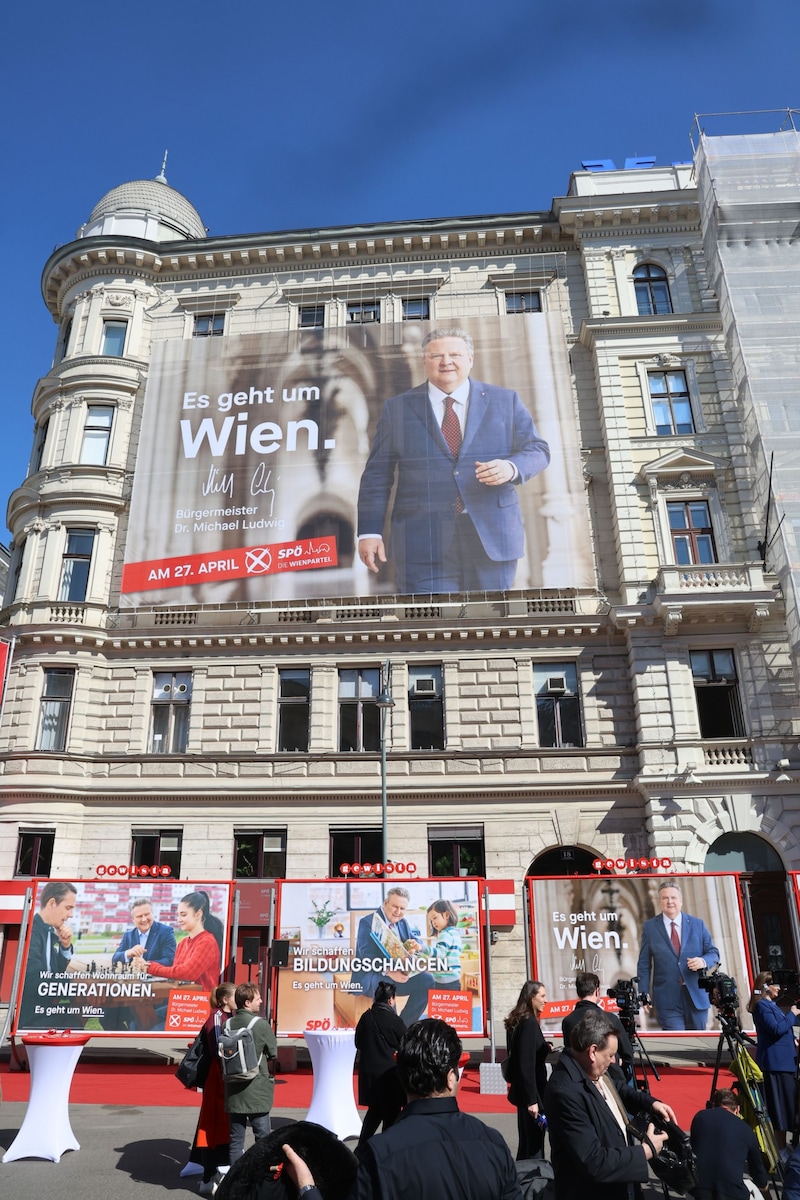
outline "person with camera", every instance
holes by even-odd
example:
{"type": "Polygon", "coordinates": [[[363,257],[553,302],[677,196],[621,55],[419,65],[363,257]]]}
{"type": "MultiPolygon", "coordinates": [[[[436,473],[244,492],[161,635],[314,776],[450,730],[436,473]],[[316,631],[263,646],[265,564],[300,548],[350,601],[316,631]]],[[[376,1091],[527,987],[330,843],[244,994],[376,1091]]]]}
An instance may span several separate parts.
{"type": "Polygon", "coordinates": [[[653,1099],[649,1094],[625,1085],[616,1086],[606,1074],[618,1050],[617,1036],[606,1015],[599,1011],[588,1013],[572,1031],[569,1049],[563,1052],[548,1082],[547,1099],[548,1126],[557,1200],[629,1200],[630,1184],[646,1182],[648,1175],[648,1162],[660,1152],[667,1140],[667,1133],[657,1131],[651,1119],[642,1144],[628,1145],[628,1113],[647,1113],[652,1118],[675,1122],[674,1112],[667,1104],[653,1099]]]}
{"type": "Polygon", "coordinates": [[[757,1035],[756,1062],[763,1072],[763,1092],[768,1113],[774,1129],[776,1142],[780,1149],[786,1146],[786,1132],[794,1128],[795,1116],[795,1082],[797,1062],[797,1047],[794,1034],[794,1027],[800,1014],[800,1009],[794,1004],[787,1014],[776,1004],[782,987],[774,982],[771,972],[765,970],[756,977],[747,1010],[752,1014],[757,1035]]]}
{"type": "Polygon", "coordinates": [[[739,1102],[733,1090],[723,1088],[715,1091],[712,1097],[712,1107],[699,1111],[693,1119],[690,1132],[692,1148],[696,1157],[697,1186],[693,1194],[696,1200],[748,1200],[749,1192],[744,1180],[745,1170],[758,1188],[762,1188],[768,1183],[768,1176],[754,1131],[739,1116],[739,1102]]]}
{"type": "MultiPolygon", "coordinates": [[[[581,972],[575,978],[575,988],[579,999],[573,1010],[562,1019],[562,1032],[565,1047],[569,1045],[572,1031],[589,1012],[603,1012],[600,1005],[600,979],[595,973],[581,972]]],[[[618,1049],[615,1063],[610,1068],[612,1075],[619,1070],[618,1081],[631,1081],[633,1074],[633,1047],[621,1021],[616,1014],[608,1012],[605,1016],[617,1035],[618,1049]]],[[[628,1012],[632,1021],[638,1009],[637,993],[633,981],[620,980],[616,988],[609,992],[623,1013],[628,1012]]]]}

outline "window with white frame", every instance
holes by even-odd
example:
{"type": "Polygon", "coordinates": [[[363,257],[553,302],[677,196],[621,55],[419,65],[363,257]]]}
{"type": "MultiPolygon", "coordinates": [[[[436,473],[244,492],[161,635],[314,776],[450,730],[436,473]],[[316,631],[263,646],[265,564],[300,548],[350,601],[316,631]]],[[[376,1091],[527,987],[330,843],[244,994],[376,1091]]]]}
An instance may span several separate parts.
{"type": "Polygon", "coordinates": [[[403,320],[428,320],[430,317],[430,303],[428,297],[422,297],[418,298],[413,298],[403,299],[402,303],[403,315],[403,320]]]}
{"type": "Polygon", "coordinates": [[[123,321],[105,320],[103,324],[103,330],[101,348],[101,354],[110,357],[121,357],[124,353],[127,330],[127,322],[123,321]]]}
{"type": "Polygon", "coordinates": [[[574,662],[534,664],[533,671],[540,746],[548,748],[565,748],[582,747],[584,743],[581,721],[580,701],[578,691],[577,667],[574,662]]]}
{"type": "Polygon", "coordinates": [[[95,533],[93,529],[78,528],[68,530],[66,546],[62,560],[61,578],[58,599],[67,602],[82,602],[86,599],[95,533]]]}
{"type": "Polygon", "coordinates": [[[193,337],[214,337],[223,336],[225,331],[225,313],[219,313],[217,314],[196,314],[194,320],[193,337]]]}
{"type": "Polygon", "coordinates": [[[323,327],[325,322],[325,304],[308,305],[300,306],[298,312],[298,326],[302,329],[323,327]]]}
{"type": "Polygon", "coordinates": [[[43,457],[49,426],[49,417],[41,423],[36,425],[33,452],[31,457],[30,474],[38,472],[41,468],[43,457]]]}
{"type": "Polygon", "coordinates": [[[44,678],[40,709],[40,715],[36,746],[37,750],[47,752],[60,752],[65,749],[76,671],[72,668],[53,667],[44,669],[44,678]]]}
{"type": "Polygon", "coordinates": [[[380,668],[343,669],[339,670],[339,715],[340,729],[339,750],[344,751],[379,751],[381,744],[381,729],[380,710],[376,702],[380,691],[380,668]]]}
{"type": "Polygon", "coordinates": [[[505,291],[505,309],[507,314],[517,314],[533,312],[537,313],[542,311],[541,294],[537,289],[533,291],[505,291]]]}
{"type": "Polygon", "coordinates": [[[666,505],[675,563],[679,565],[695,565],[717,563],[717,555],[709,505],[706,500],[698,499],[680,501],[669,501],[666,505]]]}
{"type": "Polygon", "coordinates": [[[151,718],[150,752],[156,754],[182,754],[186,752],[188,741],[190,709],[192,690],[192,671],[154,673],[151,718]]]}
{"type": "Polygon", "coordinates": [[[80,460],[81,464],[102,466],[106,464],[110,442],[114,413],[114,406],[100,405],[88,405],[83,433],[80,460]]]}
{"type": "Polygon", "coordinates": [[[712,650],[695,650],[690,652],[691,665],[701,737],[709,739],[740,738],[745,736],[744,723],[733,649],[716,649],[712,650]]]}
{"type": "Polygon", "coordinates": [[[380,323],[380,300],[373,301],[347,303],[347,324],[355,324],[380,323]]]}
{"type": "Polygon", "coordinates": [[[637,265],[633,272],[634,286],[638,315],[661,315],[673,313],[672,305],[666,272],[662,268],[650,263],[637,265]]]}
{"type": "Polygon", "coordinates": [[[647,370],[647,380],[656,434],[660,436],[681,435],[692,434],[695,430],[689,387],[686,371],[682,369],[647,370]]]}

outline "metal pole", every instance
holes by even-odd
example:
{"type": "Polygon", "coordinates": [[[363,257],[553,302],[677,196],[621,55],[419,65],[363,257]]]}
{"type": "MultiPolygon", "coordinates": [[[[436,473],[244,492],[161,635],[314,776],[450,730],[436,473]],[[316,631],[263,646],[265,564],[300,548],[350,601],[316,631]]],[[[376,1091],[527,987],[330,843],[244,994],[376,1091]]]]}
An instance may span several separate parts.
{"type": "Polygon", "coordinates": [[[387,713],[395,704],[390,691],[390,662],[387,658],[381,670],[381,689],[377,701],[380,711],[381,765],[381,802],[382,860],[383,864],[387,863],[388,851],[388,812],[387,789],[387,760],[386,731],[387,713]]]}

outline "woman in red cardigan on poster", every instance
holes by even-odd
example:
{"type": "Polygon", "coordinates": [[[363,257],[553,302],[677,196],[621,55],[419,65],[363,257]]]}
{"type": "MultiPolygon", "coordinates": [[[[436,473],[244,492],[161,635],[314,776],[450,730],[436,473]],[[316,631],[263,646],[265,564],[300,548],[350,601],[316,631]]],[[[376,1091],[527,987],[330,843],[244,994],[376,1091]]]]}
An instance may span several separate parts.
{"type": "Polygon", "coordinates": [[[219,919],[210,913],[210,899],[205,891],[197,891],[184,896],[178,906],[178,923],[185,936],[178,941],[173,963],[169,966],[145,960],[142,965],[147,974],[153,977],[170,979],[198,984],[207,991],[216,986],[220,978],[223,943],[223,928],[219,919]]]}

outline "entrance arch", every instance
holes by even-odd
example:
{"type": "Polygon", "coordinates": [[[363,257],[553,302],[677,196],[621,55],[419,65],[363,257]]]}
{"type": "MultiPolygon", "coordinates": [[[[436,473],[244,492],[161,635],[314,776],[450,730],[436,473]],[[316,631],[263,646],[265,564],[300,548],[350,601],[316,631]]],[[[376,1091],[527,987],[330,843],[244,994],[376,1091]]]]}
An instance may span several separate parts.
{"type": "Polygon", "coordinates": [[[592,864],[600,855],[593,851],[577,846],[558,846],[542,852],[532,861],[526,872],[526,876],[560,876],[603,874],[612,874],[604,869],[596,873],[592,864]]]}
{"type": "Polygon", "coordinates": [[[751,832],[728,832],[716,839],[707,851],[703,868],[705,872],[739,871],[745,916],[755,957],[753,964],[754,975],[763,970],[771,971],[779,982],[783,976],[787,982],[797,969],[797,957],[790,906],[795,904],[791,886],[780,854],[765,838],[751,832]]]}

